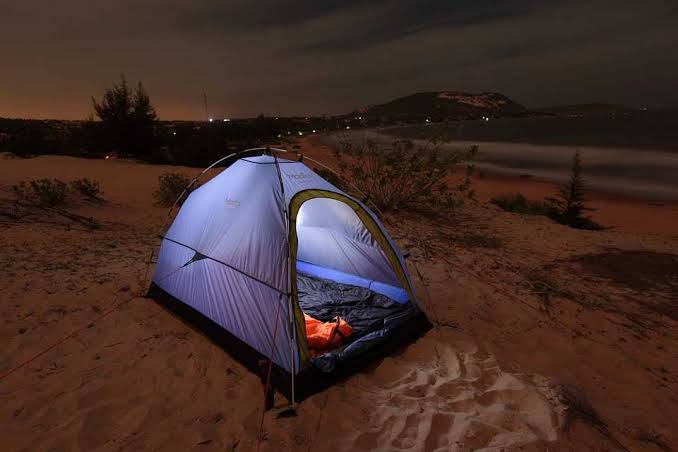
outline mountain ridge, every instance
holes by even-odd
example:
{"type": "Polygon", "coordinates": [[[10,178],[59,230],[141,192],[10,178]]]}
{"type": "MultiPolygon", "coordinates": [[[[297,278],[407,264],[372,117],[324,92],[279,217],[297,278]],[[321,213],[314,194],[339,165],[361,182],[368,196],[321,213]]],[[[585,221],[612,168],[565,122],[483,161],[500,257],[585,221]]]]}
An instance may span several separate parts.
{"type": "Polygon", "coordinates": [[[360,108],[357,112],[368,117],[389,117],[393,119],[428,119],[434,121],[449,119],[466,119],[486,117],[519,116],[530,112],[527,108],[504,95],[496,92],[468,93],[460,91],[430,91],[428,92],[420,92],[400,97],[384,103],[360,108]]]}

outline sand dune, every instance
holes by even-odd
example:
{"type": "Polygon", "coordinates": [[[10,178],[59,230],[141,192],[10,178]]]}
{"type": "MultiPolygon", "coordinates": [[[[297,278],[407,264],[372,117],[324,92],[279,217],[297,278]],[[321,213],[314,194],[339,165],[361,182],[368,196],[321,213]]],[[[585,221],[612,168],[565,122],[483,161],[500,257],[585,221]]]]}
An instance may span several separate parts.
{"type": "MultiPolygon", "coordinates": [[[[443,225],[403,214],[390,228],[423,272],[432,297],[426,306],[437,327],[420,340],[301,404],[296,418],[276,418],[287,405],[278,396],[275,409],[267,415],[262,450],[384,450],[432,451],[453,450],[659,450],[678,446],[673,420],[678,413],[676,353],[675,278],[671,273],[678,242],[667,235],[641,235],[623,231],[581,232],[562,227],[542,218],[518,217],[481,204],[468,206],[452,224],[443,225]],[[635,267],[647,270],[634,279],[604,258],[581,258],[606,254],[609,249],[642,251],[641,255],[622,254],[635,267]],[[576,388],[583,401],[575,404],[558,389],[565,385],[576,388]]],[[[43,214],[25,219],[0,214],[0,373],[7,371],[83,326],[82,331],[0,381],[0,432],[4,450],[252,450],[256,447],[263,399],[259,380],[203,336],[154,302],[135,296],[143,291],[148,251],[158,246],[157,231],[167,211],[151,204],[157,176],[168,169],[194,175],[195,169],[152,166],[123,161],[82,160],[64,157],[41,157],[36,159],[3,161],[0,167],[0,198],[7,198],[9,184],[37,177],[91,177],[103,183],[104,204],[81,203],[69,208],[74,214],[95,218],[100,228],[91,229],[65,217],[43,214]]],[[[327,157],[324,150],[306,142],[303,150],[327,157]]]]}

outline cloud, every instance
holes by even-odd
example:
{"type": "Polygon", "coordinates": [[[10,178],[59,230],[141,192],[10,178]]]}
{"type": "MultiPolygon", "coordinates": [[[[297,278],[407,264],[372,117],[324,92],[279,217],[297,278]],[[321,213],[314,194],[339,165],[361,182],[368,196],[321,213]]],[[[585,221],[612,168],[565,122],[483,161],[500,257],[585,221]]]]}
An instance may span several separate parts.
{"type": "Polygon", "coordinates": [[[0,116],[23,116],[82,117],[90,112],[90,99],[124,72],[131,81],[143,79],[162,118],[202,117],[201,93],[207,91],[213,115],[234,117],[258,114],[304,114],[337,113],[419,91],[451,89],[502,92],[529,106],[596,101],[651,105],[678,104],[678,92],[669,87],[678,75],[678,63],[672,56],[677,39],[677,3],[653,0],[642,3],[628,0],[498,2],[486,0],[440,1],[429,0],[359,1],[331,2],[252,0],[244,2],[169,0],[131,1],[73,0],[51,4],[30,0],[19,2],[0,0],[0,53],[4,62],[0,77],[0,116]]]}

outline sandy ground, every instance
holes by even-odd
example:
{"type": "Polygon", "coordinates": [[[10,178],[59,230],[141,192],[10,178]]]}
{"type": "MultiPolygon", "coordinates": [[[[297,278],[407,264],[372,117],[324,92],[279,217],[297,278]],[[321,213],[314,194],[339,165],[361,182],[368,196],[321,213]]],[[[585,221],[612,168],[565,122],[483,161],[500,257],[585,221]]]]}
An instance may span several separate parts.
{"type": "MultiPolygon", "coordinates": [[[[678,415],[678,240],[673,229],[637,232],[630,222],[621,221],[615,230],[598,232],[578,231],[557,225],[544,218],[512,215],[481,202],[464,207],[449,223],[407,214],[387,217],[388,226],[401,245],[412,252],[411,263],[424,273],[430,300],[420,283],[419,292],[436,327],[420,340],[345,381],[302,402],[295,418],[276,418],[286,402],[277,397],[275,409],[267,415],[262,450],[427,450],[668,450],[678,448],[675,420],[678,415]]],[[[152,166],[122,161],[86,160],[48,156],[27,160],[3,160],[0,164],[0,199],[8,199],[8,185],[37,177],[94,178],[103,184],[105,203],[76,201],[65,216],[47,211],[16,218],[8,202],[0,203],[0,375],[33,356],[31,363],[0,380],[0,434],[4,450],[255,450],[263,400],[259,380],[200,334],[155,303],[134,295],[143,292],[148,252],[159,245],[156,235],[167,211],[151,204],[158,174],[171,170],[196,175],[195,169],[152,166]],[[95,218],[99,228],[91,229],[87,217],[95,218]],[[76,336],[60,340],[81,328],[76,336]],[[58,346],[34,357],[57,342],[58,346]]],[[[531,184],[526,180],[500,181],[486,177],[477,182],[481,198],[490,195],[496,185],[515,191],[515,183],[531,184]]],[[[326,148],[304,141],[303,152],[330,160],[326,148]]],[[[670,216],[667,206],[655,208],[670,216]]]]}

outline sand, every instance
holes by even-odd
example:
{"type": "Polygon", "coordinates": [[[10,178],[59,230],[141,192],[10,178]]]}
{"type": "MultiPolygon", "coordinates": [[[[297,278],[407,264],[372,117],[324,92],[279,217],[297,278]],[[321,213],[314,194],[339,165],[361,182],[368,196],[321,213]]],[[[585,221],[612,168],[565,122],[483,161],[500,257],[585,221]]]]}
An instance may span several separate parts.
{"type": "MultiPolygon", "coordinates": [[[[262,450],[410,450],[664,450],[678,447],[674,420],[678,415],[678,313],[676,309],[678,239],[667,230],[640,231],[624,220],[612,231],[575,231],[539,217],[518,217],[481,202],[467,205],[447,224],[409,214],[387,217],[388,226],[401,245],[412,252],[411,262],[424,273],[430,300],[419,282],[419,292],[436,327],[422,338],[345,381],[302,402],[295,418],[276,418],[287,405],[280,396],[266,418],[262,450]]],[[[0,204],[0,375],[54,344],[79,327],[84,329],[0,381],[0,433],[4,450],[255,450],[263,399],[259,380],[215,345],[154,302],[135,296],[144,291],[147,254],[158,245],[157,233],[167,210],[153,206],[152,195],[158,175],[168,170],[196,174],[196,169],[154,166],[119,160],[106,161],[47,156],[24,160],[4,160],[0,166],[0,199],[7,199],[9,184],[38,177],[91,177],[102,182],[105,203],[78,201],[67,210],[78,218],[40,211],[17,219],[6,202],[0,204]],[[78,219],[94,217],[99,227],[94,230],[78,219]]],[[[303,151],[330,161],[329,152],[310,140],[301,144],[303,151]]],[[[477,183],[482,198],[490,195],[497,182],[487,177],[477,183]]],[[[670,208],[658,206],[658,210],[670,216],[670,208]]]]}

